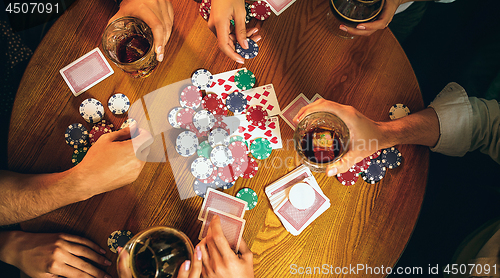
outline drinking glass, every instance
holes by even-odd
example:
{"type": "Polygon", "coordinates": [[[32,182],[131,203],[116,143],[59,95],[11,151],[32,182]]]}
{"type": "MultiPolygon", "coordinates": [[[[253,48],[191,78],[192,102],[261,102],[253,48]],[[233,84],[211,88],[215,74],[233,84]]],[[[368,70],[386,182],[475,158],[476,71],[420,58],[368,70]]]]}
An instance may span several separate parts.
{"type": "Polygon", "coordinates": [[[330,11],[328,11],[326,17],[328,26],[334,34],[342,38],[353,39],[355,36],[345,31],[338,29],[341,24],[351,27],[356,28],[357,25],[361,23],[373,21],[379,16],[385,4],[385,0],[329,0],[330,11]]]}

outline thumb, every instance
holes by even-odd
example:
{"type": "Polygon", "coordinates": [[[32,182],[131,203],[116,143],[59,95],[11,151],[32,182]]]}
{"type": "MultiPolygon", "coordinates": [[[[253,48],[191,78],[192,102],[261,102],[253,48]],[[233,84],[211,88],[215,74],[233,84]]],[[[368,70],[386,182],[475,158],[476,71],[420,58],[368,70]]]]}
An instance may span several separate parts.
{"type": "Polygon", "coordinates": [[[351,151],[345,154],[337,161],[327,168],[326,172],[329,177],[333,176],[337,174],[347,172],[356,162],[356,155],[351,151]]]}
{"type": "Polygon", "coordinates": [[[123,129],[109,133],[109,136],[107,136],[108,140],[111,141],[123,141],[131,138],[130,129],[130,127],[128,127],[123,129]]]}

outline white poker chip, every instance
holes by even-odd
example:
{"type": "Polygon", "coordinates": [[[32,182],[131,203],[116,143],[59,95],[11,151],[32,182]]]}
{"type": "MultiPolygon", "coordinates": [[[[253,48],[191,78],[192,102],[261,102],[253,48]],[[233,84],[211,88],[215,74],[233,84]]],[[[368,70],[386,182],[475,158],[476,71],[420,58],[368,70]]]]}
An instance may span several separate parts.
{"type": "Polygon", "coordinates": [[[214,146],[222,144],[227,146],[228,145],[230,140],[228,132],[225,129],[221,128],[216,128],[209,132],[208,139],[209,143],[213,148],[214,146]]]}
{"type": "Polygon", "coordinates": [[[121,93],[118,93],[111,96],[108,101],[108,107],[110,111],[114,114],[118,115],[126,113],[130,107],[130,102],[128,98],[128,97],[121,93]]]}
{"type": "Polygon", "coordinates": [[[195,178],[199,179],[201,180],[206,179],[211,176],[214,170],[214,166],[210,160],[206,158],[202,157],[197,157],[191,164],[191,172],[195,178]]]}
{"type": "Polygon", "coordinates": [[[79,110],[80,114],[87,122],[92,123],[96,123],[102,120],[104,113],[104,108],[101,102],[96,99],[92,98],[88,98],[83,101],[80,106],[79,110]]]}
{"type": "Polygon", "coordinates": [[[193,117],[193,123],[196,128],[201,132],[207,132],[211,130],[215,123],[215,118],[213,114],[206,110],[199,110],[193,117]]]}
{"type": "Polygon", "coordinates": [[[225,167],[230,164],[233,163],[233,160],[231,152],[227,146],[223,145],[218,145],[213,148],[213,149],[210,154],[210,159],[213,164],[214,165],[218,167],[225,167]]]}
{"type": "Polygon", "coordinates": [[[133,123],[137,123],[134,119],[130,118],[128,119],[123,123],[119,129],[120,130],[125,128],[129,126],[133,123]]]}
{"type": "Polygon", "coordinates": [[[179,134],[176,140],[176,150],[181,156],[188,157],[196,153],[198,145],[198,139],[195,133],[190,131],[184,131],[179,134]]]}
{"type": "Polygon", "coordinates": [[[301,182],[292,186],[289,192],[288,198],[289,198],[291,204],[296,208],[300,210],[304,210],[312,206],[316,198],[314,189],[308,184],[303,182],[301,182]]]}
{"type": "Polygon", "coordinates": [[[410,114],[410,110],[409,109],[406,105],[402,104],[395,104],[390,108],[389,115],[392,121],[406,116],[410,114]]]}
{"type": "Polygon", "coordinates": [[[177,128],[181,128],[180,124],[177,121],[177,115],[179,111],[183,109],[183,107],[175,107],[169,112],[168,117],[168,121],[172,127],[177,128]]]}
{"type": "Polygon", "coordinates": [[[199,69],[193,73],[191,80],[193,85],[197,87],[201,90],[205,90],[211,87],[213,76],[208,70],[204,69],[199,69]]]}

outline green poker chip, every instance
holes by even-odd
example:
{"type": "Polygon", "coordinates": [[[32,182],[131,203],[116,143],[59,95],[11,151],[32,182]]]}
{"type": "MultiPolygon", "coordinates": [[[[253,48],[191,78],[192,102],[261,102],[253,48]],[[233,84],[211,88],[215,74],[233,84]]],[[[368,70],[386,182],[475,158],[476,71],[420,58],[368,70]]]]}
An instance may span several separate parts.
{"type": "Polygon", "coordinates": [[[247,90],[253,88],[255,85],[256,79],[254,74],[250,71],[246,69],[242,69],[244,70],[239,70],[235,75],[234,81],[237,87],[242,90],[247,90]]]}
{"type": "Polygon", "coordinates": [[[234,143],[232,142],[239,141],[245,143],[248,149],[248,143],[242,136],[236,135],[234,135],[230,137],[230,141],[229,144],[234,143]]]}
{"type": "Polygon", "coordinates": [[[84,147],[76,149],[75,149],[72,156],[72,162],[75,166],[79,164],[82,161],[86,154],[88,150],[88,147],[84,147]]]}
{"type": "Polygon", "coordinates": [[[247,208],[245,209],[250,210],[252,209],[257,205],[258,201],[258,197],[255,191],[249,188],[243,188],[237,192],[236,197],[247,202],[247,208]]]}
{"type": "Polygon", "coordinates": [[[265,138],[256,138],[252,144],[251,143],[250,150],[251,154],[257,159],[262,160],[267,158],[271,155],[272,151],[272,149],[270,141],[265,138]]]}
{"type": "Polygon", "coordinates": [[[197,153],[199,157],[203,157],[209,159],[210,159],[210,155],[212,151],[212,148],[209,143],[207,139],[199,144],[197,149],[197,153]]]}

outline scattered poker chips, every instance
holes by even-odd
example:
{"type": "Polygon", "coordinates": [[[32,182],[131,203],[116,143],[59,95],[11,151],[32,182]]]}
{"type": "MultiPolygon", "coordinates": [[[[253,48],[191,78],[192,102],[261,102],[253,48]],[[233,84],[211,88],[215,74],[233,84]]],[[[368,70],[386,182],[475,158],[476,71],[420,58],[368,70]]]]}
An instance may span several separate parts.
{"type": "Polygon", "coordinates": [[[228,132],[224,129],[219,127],[215,128],[213,128],[210,132],[208,136],[208,141],[211,146],[214,147],[217,145],[228,145],[229,143],[229,136],[228,132]]]}
{"type": "MultiPolygon", "coordinates": [[[[193,115],[194,116],[196,112],[191,108],[184,108],[178,111],[176,118],[175,116],[175,120],[180,127],[186,129],[188,129],[188,126],[192,123],[193,119],[193,115]]],[[[170,118],[169,116],[169,120],[170,122],[170,118]]]]}
{"type": "Polygon", "coordinates": [[[271,9],[269,5],[269,4],[264,1],[255,1],[251,6],[251,16],[263,21],[264,20],[268,18],[271,14],[271,9]]]}
{"type": "Polygon", "coordinates": [[[130,126],[133,123],[137,123],[134,119],[130,118],[128,119],[123,123],[119,129],[120,130],[130,126]]]}
{"type": "Polygon", "coordinates": [[[244,94],[240,92],[236,91],[227,96],[226,101],[226,107],[231,111],[234,113],[241,113],[245,111],[248,102],[244,94]]]}
{"type": "Polygon", "coordinates": [[[250,59],[254,58],[258,55],[259,49],[259,47],[256,42],[248,38],[247,37],[248,45],[248,49],[244,49],[237,41],[235,44],[235,51],[241,56],[246,59],[250,59]]]}
{"type": "Polygon", "coordinates": [[[380,156],[381,161],[384,166],[390,169],[392,169],[396,168],[401,165],[402,159],[401,153],[394,147],[393,147],[386,149],[382,150],[382,152],[380,156]]]}
{"type": "Polygon", "coordinates": [[[234,81],[237,87],[242,90],[247,90],[253,88],[255,85],[256,79],[254,74],[250,71],[246,69],[242,69],[235,73],[234,77],[234,81]]]}
{"type": "Polygon", "coordinates": [[[342,184],[347,186],[354,185],[358,180],[359,176],[359,172],[355,171],[355,169],[354,168],[350,168],[347,172],[337,174],[337,178],[342,184]]]}
{"type": "Polygon", "coordinates": [[[381,160],[377,159],[373,159],[375,160],[372,160],[367,170],[362,173],[362,176],[364,180],[368,183],[374,184],[379,181],[383,179],[386,173],[386,168],[383,164],[381,160]]]}
{"type": "Polygon", "coordinates": [[[111,96],[108,101],[108,107],[112,113],[118,115],[123,114],[127,112],[130,106],[130,102],[128,98],[128,97],[121,93],[118,93],[111,96]]]}
{"type": "Polygon", "coordinates": [[[246,114],[246,118],[250,123],[251,124],[257,126],[264,126],[267,120],[268,113],[267,112],[263,107],[259,105],[254,105],[256,106],[252,106],[248,109],[247,110],[246,114]]]}
{"type": "Polygon", "coordinates": [[[271,143],[265,138],[257,138],[251,143],[250,147],[250,151],[253,156],[257,159],[262,160],[267,158],[271,155],[272,151],[271,143]]]}
{"type": "Polygon", "coordinates": [[[409,109],[406,105],[402,104],[395,104],[390,108],[389,115],[391,120],[395,120],[406,116],[410,114],[410,110],[409,109]]]}
{"type": "Polygon", "coordinates": [[[231,152],[227,146],[223,145],[216,145],[212,150],[210,154],[210,159],[213,164],[214,165],[218,167],[225,167],[234,162],[231,152]]]}
{"type": "Polygon", "coordinates": [[[96,125],[92,128],[89,134],[89,140],[92,146],[93,145],[94,145],[101,136],[107,133],[111,133],[113,131],[112,130],[111,126],[105,124],[105,123],[101,123],[103,124],[96,125]]]}
{"type": "Polygon", "coordinates": [[[69,125],[65,132],[65,139],[67,144],[75,148],[79,148],[87,145],[89,136],[87,129],[81,124],[79,123],[76,123],[69,125]]]}
{"type": "Polygon", "coordinates": [[[113,253],[117,253],[117,249],[118,247],[122,247],[123,248],[126,244],[133,236],[133,235],[130,231],[124,230],[119,230],[112,233],[111,234],[108,238],[107,243],[109,248],[113,253]]]}
{"type": "Polygon", "coordinates": [[[249,188],[243,188],[237,192],[236,197],[247,202],[247,208],[245,209],[250,210],[252,209],[257,205],[258,201],[258,197],[254,190],[253,190],[249,188]]]}
{"type": "Polygon", "coordinates": [[[176,140],[176,150],[181,156],[188,157],[196,153],[198,145],[198,139],[195,133],[191,131],[184,131],[179,134],[176,140]]]}
{"type": "Polygon", "coordinates": [[[72,162],[75,166],[79,164],[82,161],[86,154],[88,150],[88,148],[87,147],[83,147],[81,148],[75,149],[72,156],[72,162]]]}
{"type": "Polygon", "coordinates": [[[214,170],[214,166],[210,160],[206,158],[202,157],[197,157],[191,164],[191,172],[195,178],[202,180],[205,179],[209,178],[212,174],[214,170]]]}
{"type": "Polygon", "coordinates": [[[213,114],[214,115],[226,115],[227,113],[227,109],[220,98],[216,95],[216,94],[212,93],[211,94],[207,94],[202,100],[201,105],[203,109],[207,110],[213,114]]]}
{"type": "Polygon", "coordinates": [[[197,153],[199,157],[210,158],[210,154],[212,150],[212,148],[207,140],[206,140],[202,142],[201,142],[198,147],[197,149],[197,153]]]}
{"type": "Polygon", "coordinates": [[[201,110],[197,112],[196,112],[192,120],[195,127],[201,132],[207,132],[211,130],[215,123],[215,118],[209,111],[205,110],[201,110]]]}
{"type": "Polygon", "coordinates": [[[204,183],[196,179],[195,179],[193,183],[193,189],[196,195],[200,197],[204,198],[207,190],[209,188],[213,188],[213,189],[217,188],[217,184],[213,181],[213,182],[204,183]]]}
{"type": "Polygon", "coordinates": [[[253,178],[258,171],[258,163],[254,158],[250,157],[248,157],[248,165],[241,177],[248,179],[253,178]]]}
{"type": "Polygon", "coordinates": [[[194,86],[187,86],[187,87],[183,89],[180,95],[180,105],[183,107],[187,107],[195,109],[199,107],[201,103],[202,99],[202,95],[200,89],[194,86]]]}
{"type": "Polygon", "coordinates": [[[80,114],[87,122],[92,123],[96,123],[102,120],[104,113],[104,108],[101,102],[96,99],[92,98],[88,98],[83,101],[80,106],[79,109],[80,114]]]}
{"type": "Polygon", "coordinates": [[[193,73],[191,80],[193,85],[197,87],[201,90],[205,90],[211,87],[212,82],[213,78],[212,74],[209,71],[205,69],[199,69],[193,73]]]}

